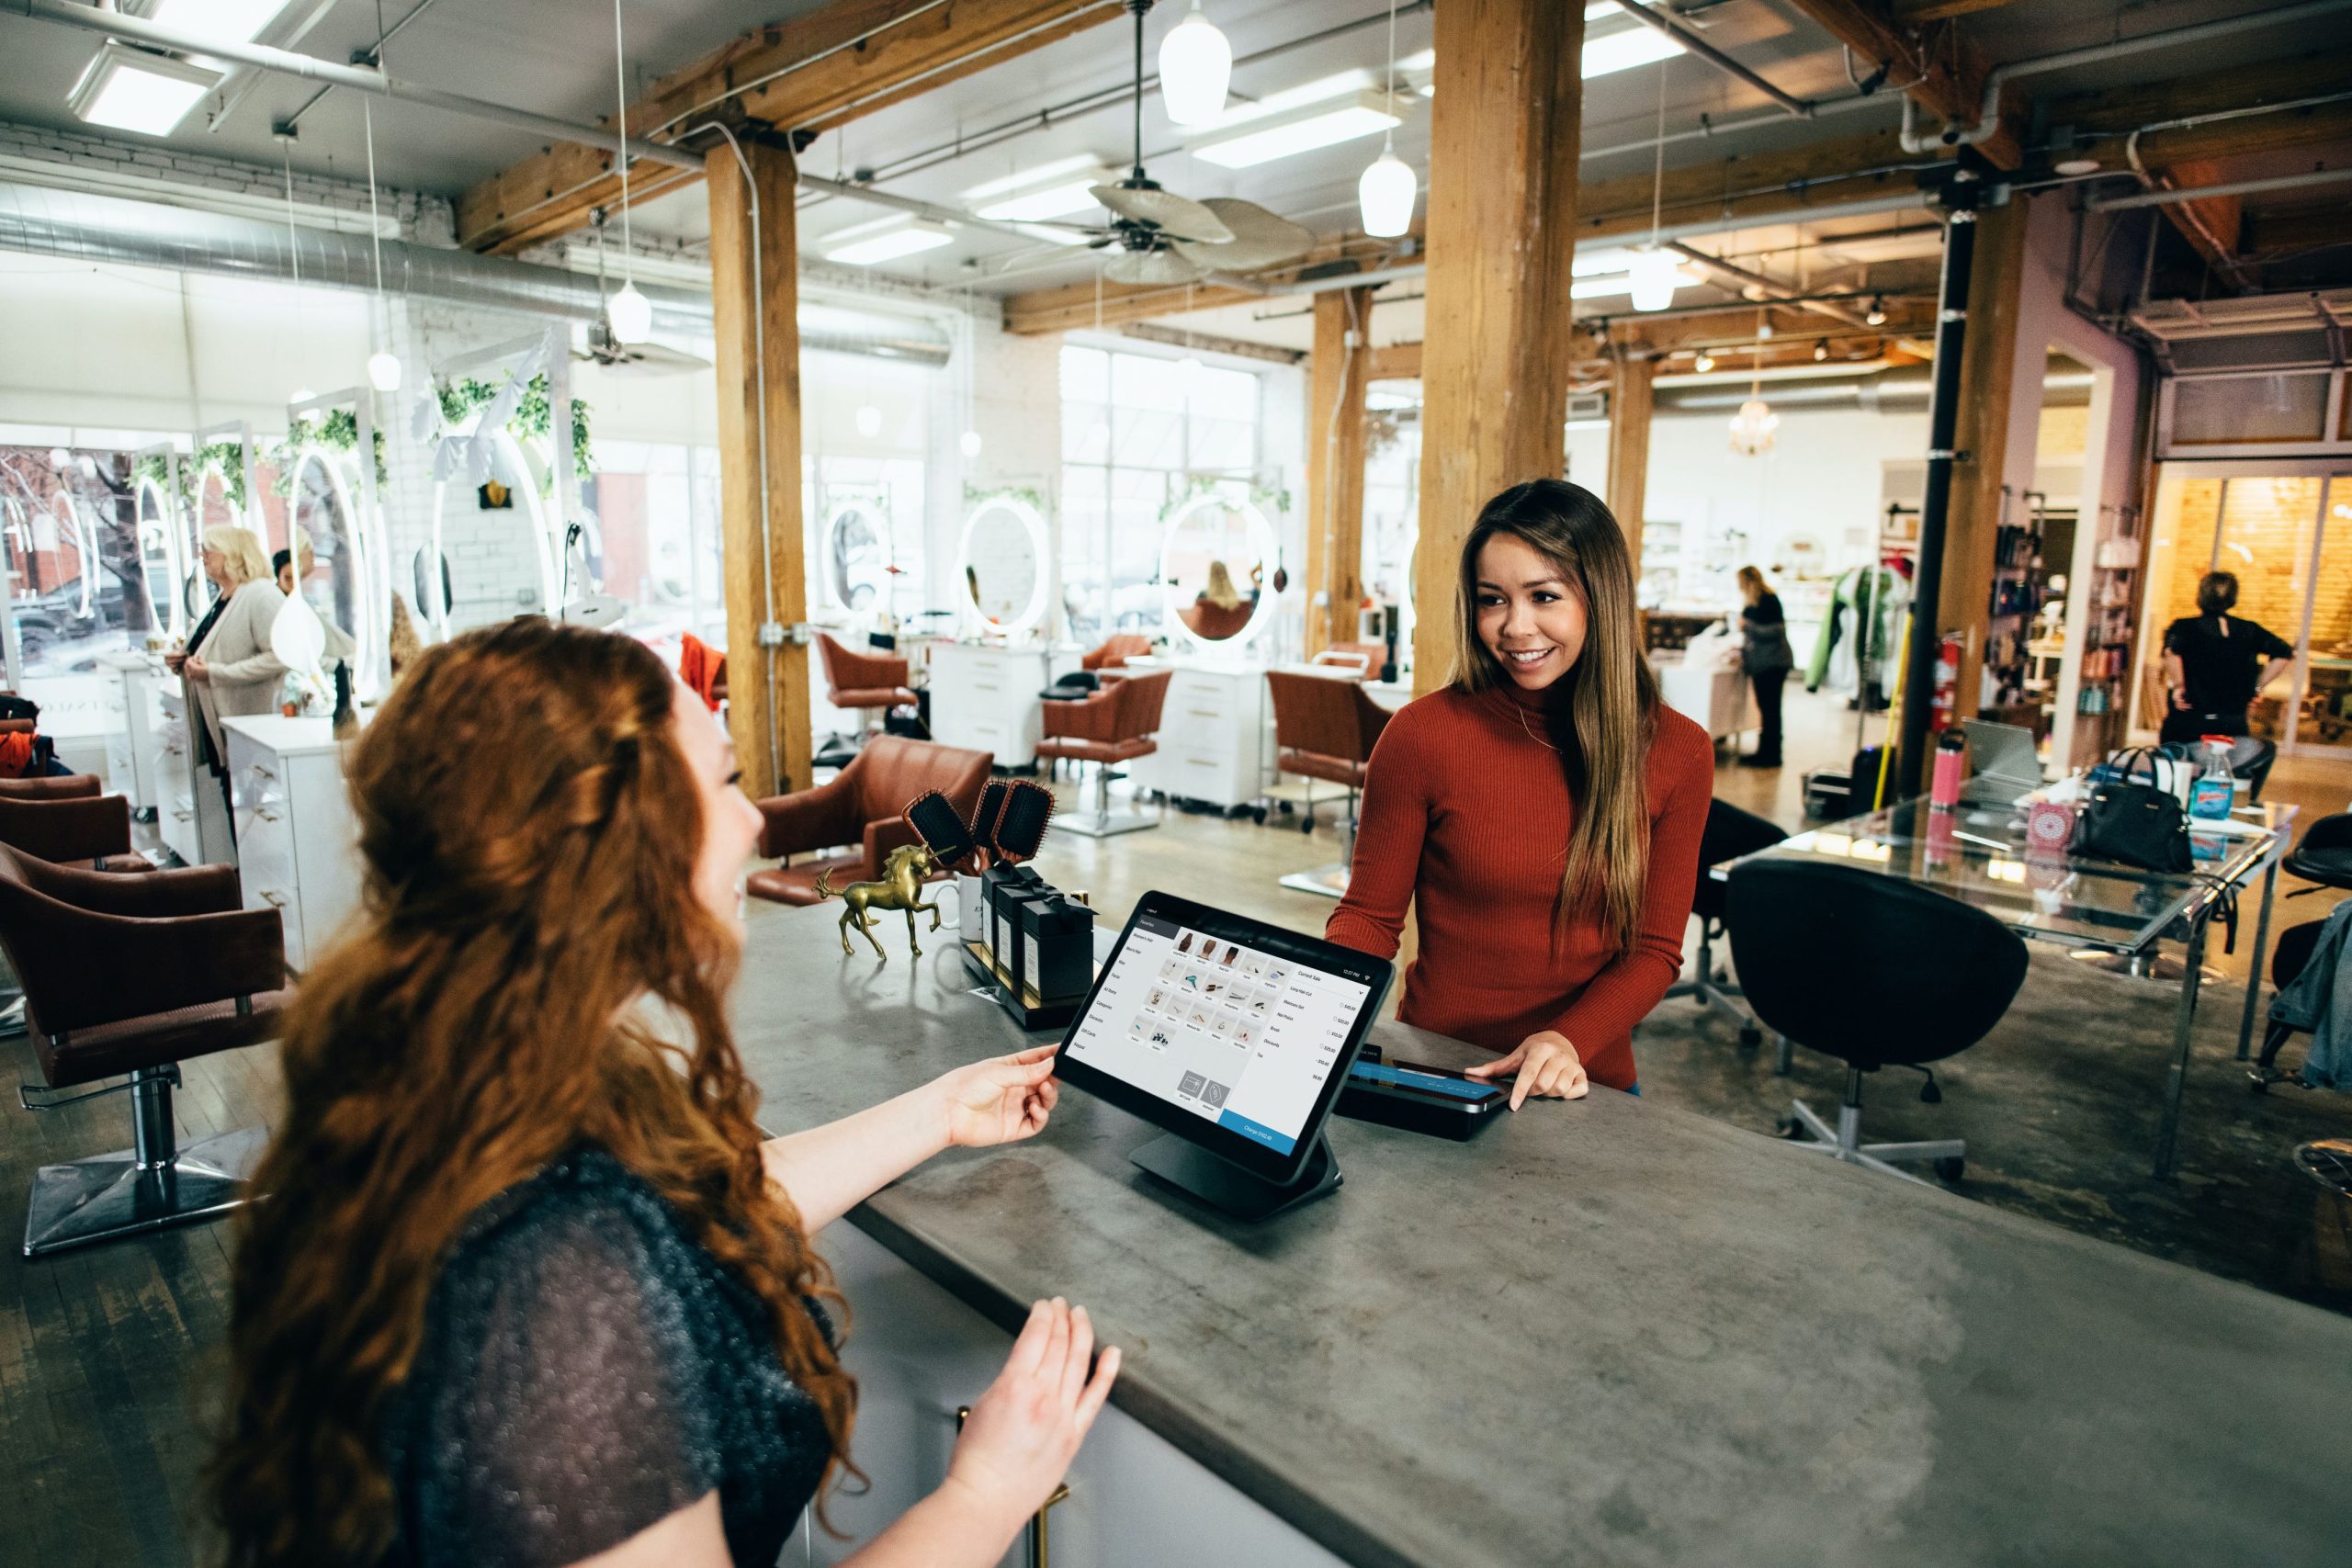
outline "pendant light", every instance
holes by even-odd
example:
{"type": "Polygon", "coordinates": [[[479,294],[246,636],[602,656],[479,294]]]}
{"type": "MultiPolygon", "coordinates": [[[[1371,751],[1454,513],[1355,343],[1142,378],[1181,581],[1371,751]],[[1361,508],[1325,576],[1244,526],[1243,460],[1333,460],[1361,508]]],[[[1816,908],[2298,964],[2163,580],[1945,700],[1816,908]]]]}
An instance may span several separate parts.
{"type": "Polygon", "coordinates": [[[624,225],[624,285],[608,304],[608,320],[614,338],[623,345],[643,342],[650,335],[652,310],[650,301],[634,287],[628,189],[628,163],[626,80],[623,49],[621,0],[615,0],[616,87],[617,108],[616,123],[617,138],[616,154],[621,184],[621,204],[624,225]]]}
{"type": "MultiPolygon", "coordinates": [[[[1359,200],[1363,230],[1368,236],[1387,238],[1408,234],[1418,195],[1418,180],[1414,170],[1393,152],[1393,125],[1385,134],[1381,154],[1359,177],[1359,200]]],[[[1396,66],[1395,28],[1396,0],[1390,0],[1388,20],[1387,108],[1393,122],[1396,66]]]]}
{"type": "Polygon", "coordinates": [[[1761,340],[1768,335],[1769,321],[1765,310],[1759,309],[1758,340],[1752,349],[1751,393],[1730,422],[1730,448],[1738,455],[1759,457],[1772,448],[1779,418],[1760,397],[1760,369],[1761,340]]]}
{"type": "Polygon", "coordinates": [[[1633,253],[1629,265],[1630,298],[1634,310],[1643,313],[1670,309],[1679,279],[1679,258],[1661,247],[1662,189],[1665,106],[1666,63],[1659,63],[1657,134],[1654,145],[1653,231],[1649,247],[1633,253]]]}
{"type": "Polygon", "coordinates": [[[1207,125],[1223,116],[1234,56],[1228,40],[1202,13],[1200,0],[1193,0],[1190,13],[1164,37],[1159,55],[1159,70],[1164,107],[1171,122],[1180,126],[1207,125]]]}
{"type": "MultiPolygon", "coordinates": [[[[372,139],[372,99],[363,96],[363,116],[366,136],[371,220],[371,245],[377,301],[383,309],[388,328],[390,319],[389,305],[384,297],[380,256],[380,222],[372,139]]],[[[401,378],[401,367],[396,355],[381,348],[368,359],[367,367],[369,382],[379,392],[390,393],[398,390],[401,378]]]]}

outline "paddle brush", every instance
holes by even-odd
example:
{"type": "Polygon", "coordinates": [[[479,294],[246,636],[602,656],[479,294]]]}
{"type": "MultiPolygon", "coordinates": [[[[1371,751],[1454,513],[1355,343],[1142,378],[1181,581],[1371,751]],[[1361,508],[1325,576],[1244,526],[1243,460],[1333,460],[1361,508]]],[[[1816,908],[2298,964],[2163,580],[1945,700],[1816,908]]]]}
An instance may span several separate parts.
{"type": "Polygon", "coordinates": [[[904,819],[924,842],[942,869],[958,869],[978,853],[980,846],[972,830],[942,793],[934,789],[917,797],[904,809],[904,819]]]}
{"type": "Polygon", "coordinates": [[[988,836],[1000,856],[1015,863],[1033,859],[1040,850],[1056,804],[1052,791],[1034,782],[1017,780],[1008,783],[1006,800],[988,836]]]}

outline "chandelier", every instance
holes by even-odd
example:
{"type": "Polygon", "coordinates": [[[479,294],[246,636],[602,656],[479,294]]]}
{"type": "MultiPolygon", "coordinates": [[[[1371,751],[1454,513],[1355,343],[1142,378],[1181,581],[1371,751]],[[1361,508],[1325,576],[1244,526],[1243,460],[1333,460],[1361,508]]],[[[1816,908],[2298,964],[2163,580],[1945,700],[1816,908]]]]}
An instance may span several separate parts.
{"type": "Polygon", "coordinates": [[[1761,339],[1769,333],[1770,323],[1764,310],[1759,308],[1758,340],[1752,352],[1750,394],[1729,423],[1731,450],[1739,455],[1757,457],[1771,450],[1780,418],[1760,397],[1760,367],[1761,339]]]}

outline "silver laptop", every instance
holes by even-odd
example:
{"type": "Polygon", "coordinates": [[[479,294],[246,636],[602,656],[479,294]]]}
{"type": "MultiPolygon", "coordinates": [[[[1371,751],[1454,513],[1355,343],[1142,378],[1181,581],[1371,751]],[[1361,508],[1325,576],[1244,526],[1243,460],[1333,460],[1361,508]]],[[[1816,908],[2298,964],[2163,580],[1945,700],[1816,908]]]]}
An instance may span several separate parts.
{"type": "Polygon", "coordinates": [[[1969,742],[1972,775],[1963,787],[1962,797],[1972,804],[2009,805],[2045,783],[2032,731],[2022,727],[1967,718],[1962,722],[1969,742]]]}

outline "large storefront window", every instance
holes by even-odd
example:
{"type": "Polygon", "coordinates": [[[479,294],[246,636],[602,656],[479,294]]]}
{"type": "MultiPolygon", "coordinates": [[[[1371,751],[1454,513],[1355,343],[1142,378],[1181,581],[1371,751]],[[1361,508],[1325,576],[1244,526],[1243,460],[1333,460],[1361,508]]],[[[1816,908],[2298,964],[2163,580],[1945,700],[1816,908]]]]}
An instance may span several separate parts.
{"type": "Polygon", "coordinates": [[[168,624],[150,607],[141,548],[138,513],[129,454],[87,452],[63,454],[27,447],[0,447],[0,513],[21,681],[93,673],[98,656],[139,646],[168,624]]]}
{"type": "Polygon", "coordinates": [[[1065,607],[1072,637],[1090,641],[1120,630],[1156,635],[1163,629],[1166,596],[1159,580],[1164,516],[1201,482],[1216,479],[1250,480],[1258,463],[1261,382],[1255,374],[1139,355],[1071,346],[1061,355],[1062,422],[1061,568],[1065,607]]]}
{"type": "Polygon", "coordinates": [[[582,551],[592,582],[629,607],[628,630],[674,660],[679,640],[689,630],[711,646],[725,647],[724,584],[720,568],[720,492],[718,452],[713,447],[600,440],[594,443],[594,475],[581,487],[584,509],[582,551]]]}

